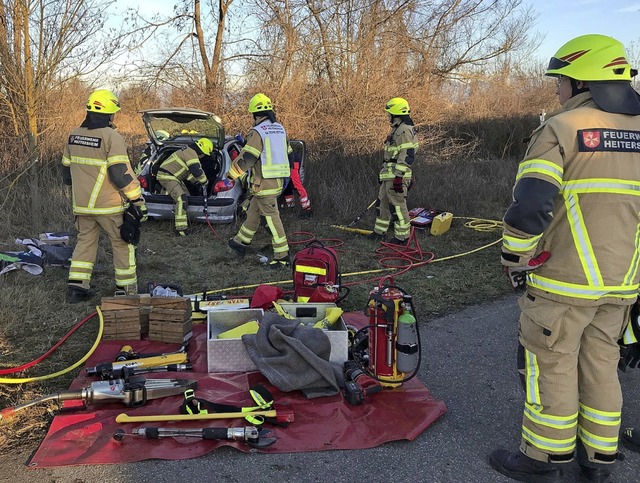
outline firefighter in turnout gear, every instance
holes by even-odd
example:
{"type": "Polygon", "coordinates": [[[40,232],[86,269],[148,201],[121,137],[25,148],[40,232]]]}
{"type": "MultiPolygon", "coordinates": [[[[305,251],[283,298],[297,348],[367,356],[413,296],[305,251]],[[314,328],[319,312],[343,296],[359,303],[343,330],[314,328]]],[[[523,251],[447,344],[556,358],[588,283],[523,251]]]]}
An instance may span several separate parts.
{"type": "Polygon", "coordinates": [[[73,206],[76,227],[78,231],[77,244],[74,250],[69,271],[67,301],[73,303],[90,299],[93,295],[89,288],[97,252],[99,237],[101,229],[106,232],[111,242],[115,272],[115,282],[118,289],[130,294],[137,294],[137,284],[135,246],[122,240],[120,228],[123,223],[123,214],[128,204],[132,205],[139,221],[146,220],[147,212],[140,185],[132,170],[124,139],[113,127],[113,116],[121,109],[117,98],[110,90],[96,90],[90,96],[86,107],[87,113],[84,122],[70,133],[62,158],[63,182],[72,186],[73,206]]]}
{"type": "Polygon", "coordinates": [[[557,92],[562,109],[534,131],[524,158],[520,163],[513,191],[513,200],[504,217],[502,261],[513,283],[527,288],[520,301],[518,368],[526,394],[519,453],[500,449],[490,455],[490,464],[502,474],[520,481],[564,481],[562,465],[576,456],[585,480],[603,482],[609,478],[613,463],[618,459],[618,435],[621,418],[622,397],[617,372],[620,338],[629,319],[630,307],[638,296],[639,281],[640,207],[640,98],[629,83],[635,72],[629,64],[623,44],[604,35],[583,35],[564,44],[551,59],[545,75],[557,78],[557,92]]]}
{"type": "Polygon", "coordinates": [[[210,155],[213,150],[213,144],[210,139],[203,137],[195,142],[176,151],[160,164],[157,175],[157,180],[171,197],[176,201],[174,225],[177,236],[189,235],[187,215],[188,200],[189,190],[184,182],[189,182],[201,186],[207,186],[208,181],[201,164],[200,159],[210,155]]]}
{"type": "Polygon", "coordinates": [[[406,202],[407,194],[412,182],[412,166],[418,146],[416,131],[410,116],[409,104],[405,99],[397,97],[390,100],[384,108],[389,115],[391,130],[384,144],[384,151],[382,168],[379,174],[380,187],[376,207],[376,217],[374,229],[371,238],[378,240],[382,240],[387,232],[392,219],[394,223],[394,238],[389,242],[401,245],[406,243],[410,235],[410,220],[406,202]]]}
{"type": "Polygon", "coordinates": [[[250,100],[248,109],[254,118],[254,125],[247,135],[246,143],[240,154],[233,162],[227,176],[231,180],[236,180],[247,173],[251,197],[247,211],[247,218],[236,235],[227,244],[240,256],[245,256],[246,250],[260,226],[261,216],[265,218],[267,226],[272,236],[273,258],[269,263],[269,267],[274,269],[289,266],[289,248],[285,231],[279,213],[277,199],[282,192],[285,180],[290,176],[290,164],[289,159],[293,151],[289,144],[285,130],[276,120],[271,101],[265,94],[258,93],[250,100]]]}

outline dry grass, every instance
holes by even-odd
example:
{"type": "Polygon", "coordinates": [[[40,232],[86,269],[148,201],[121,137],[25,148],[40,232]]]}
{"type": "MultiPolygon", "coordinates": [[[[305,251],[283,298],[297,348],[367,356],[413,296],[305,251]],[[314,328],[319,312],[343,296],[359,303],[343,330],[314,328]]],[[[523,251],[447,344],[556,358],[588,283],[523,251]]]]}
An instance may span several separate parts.
{"type": "MultiPolygon", "coordinates": [[[[379,155],[358,158],[314,157],[314,147],[310,146],[306,183],[314,204],[314,219],[300,220],[295,210],[284,210],[283,219],[295,251],[303,246],[295,243],[311,236],[340,240],[340,269],[343,274],[358,273],[343,279],[352,289],[343,306],[347,310],[362,310],[366,304],[368,293],[375,284],[373,278],[392,274],[379,265],[373,252],[377,245],[361,236],[331,228],[331,224],[347,224],[376,197],[379,155]]],[[[146,223],[138,251],[138,274],[141,287],[148,281],[181,284],[186,293],[224,289],[234,295],[250,295],[258,283],[292,279],[289,271],[274,273],[259,265],[256,254],[271,255],[267,231],[259,231],[248,256],[237,260],[226,246],[226,240],[238,231],[239,223],[214,227],[219,239],[204,225],[190,238],[173,237],[171,222],[146,223]]],[[[48,267],[41,276],[32,276],[21,270],[0,276],[0,367],[14,367],[34,359],[50,348],[78,321],[95,310],[92,303],[65,305],[66,273],[62,268],[48,267]]],[[[450,211],[459,216],[499,219],[508,203],[516,161],[460,158],[435,159],[422,153],[414,165],[418,184],[409,197],[409,207],[421,206],[450,211]]],[[[499,267],[497,245],[485,250],[451,260],[429,264],[396,278],[395,282],[415,297],[417,314],[422,321],[503,295],[510,291],[499,267]]],[[[425,232],[417,232],[422,250],[434,252],[436,259],[462,253],[498,240],[500,232],[483,233],[465,228],[463,219],[455,219],[451,231],[436,238],[425,232]]],[[[43,436],[51,417],[50,408],[38,407],[20,414],[13,419],[0,422],[0,451],[7,451],[17,446],[34,447],[43,436]]],[[[79,359],[90,347],[97,333],[97,322],[95,318],[89,322],[52,356],[22,376],[46,374],[63,369],[79,359]]],[[[47,231],[72,231],[72,218],[66,193],[53,171],[47,174],[49,181],[42,184],[47,231]]],[[[15,194],[2,211],[3,225],[11,227],[0,241],[0,251],[19,250],[13,243],[14,238],[35,236],[21,207],[27,192],[25,187],[18,185],[12,189],[15,194]]],[[[77,370],[67,375],[39,383],[20,385],[0,384],[0,407],[9,406],[67,388],[77,370]]],[[[110,251],[106,239],[102,238],[92,284],[100,297],[113,295],[114,286],[110,251]]],[[[370,229],[373,225],[374,213],[372,208],[357,226],[370,229]]]]}

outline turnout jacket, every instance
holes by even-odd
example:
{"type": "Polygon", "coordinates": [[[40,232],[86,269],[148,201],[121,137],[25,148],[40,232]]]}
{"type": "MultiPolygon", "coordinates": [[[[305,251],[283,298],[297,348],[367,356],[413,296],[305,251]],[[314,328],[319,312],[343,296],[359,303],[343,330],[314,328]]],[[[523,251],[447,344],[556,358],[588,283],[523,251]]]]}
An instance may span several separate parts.
{"type": "Polygon", "coordinates": [[[513,200],[504,217],[503,250],[511,260],[502,259],[504,265],[523,265],[541,251],[551,252],[551,259],[527,275],[528,292],[554,300],[580,305],[597,305],[608,303],[624,305],[633,303],[638,294],[639,276],[638,272],[640,240],[640,117],[606,112],[598,108],[588,91],[571,98],[559,112],[534,131],[524,159],[519,166],[513,191],[513,200]]]}
{"type": "Polygon", "coordinates": [[[228,174],[229,178],[234,180],[241,177],[247,172],[252,194],[258,196],[280,196],[284,186],[284,180],[290,176],[290,164],[289,159],[292,155],[293,151],[288,142],[284,128],[278,123],[272,123],[268,118],[258,118],[256,125],[248,132],[245,145],[239,155],[233,162],[228,174]]]}
{"type": "Polygon", "coordinates": [[[174,152],[165,160],[161,164],[158,170],[157,177],[158,180],[172,180],[176,179],[182,182],[186,181],[193,182],[197,182],[203,185],[207,184],[207,179],[199,159],[198,155],[194,149],[186,146],[174,152]]]}
{"type": "Polygon", "coordinates": [[[102,127],[94,129],[79,127],[72,131],[65,146],[62,159],[63,168],[70,170],[73,201],[73,211],[75,215],[106,215],[123,213],[125,209],[123,201],[136,201],[142,198],[141,187],[133,171],[128,157],[124,138],[111,127],[102,127]]]}
{"type": "Polygon", "coordinates": [[[393,180],[396,176],[409,180],[412,178],[412,166],[418,145],[416,132],[414,127],[399,120],[392,124],[391,131],[386,140],[384,145],[383,164],[379,176],[379,181],[393,180]]]}

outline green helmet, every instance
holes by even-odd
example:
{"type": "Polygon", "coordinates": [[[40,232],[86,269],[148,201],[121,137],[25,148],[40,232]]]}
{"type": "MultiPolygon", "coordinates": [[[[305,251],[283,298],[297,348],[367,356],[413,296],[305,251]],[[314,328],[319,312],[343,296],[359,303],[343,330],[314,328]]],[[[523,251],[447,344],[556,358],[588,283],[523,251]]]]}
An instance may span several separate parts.
{"type": "Polygon", "coordinates": [[[120,106],[118,98],[110,90],[104,89],[99,89],[91,93],[87,103],[86,110],[90,112],[94,112],[106,114],[114,114],[120,110],[120,106]]]}
{"type": "Polygon", "coordinates": [[[407,100],[403,98],[397,97],[388,101],[385,107],[385,111],[394,116],[410,115],[410,108],[407,100]]]}
{"type": "Polygon", "coordinates": [[[255,113],[265,111],[272,111],[273,109],[271,99],[264,94],[258,93],[252,97],[249,103],[248,111],[251,113],[255,113]]]}
{"type": "Polygon", "coordinates": [[[589,34],[574,38],[562,46],[551,59],[545,75],[550,76],[565,76],[580,81],[630,81],[632,76],[630,63],[628,62],[623,44],[613,38],[604,35],[594,34],[589,34]]]}
{"type": "Polygon", "coordinates": [[[199,139],[196,142],[196,144],[205,155],[210,155],[213,150],[213,145],[212,141],[207,138],[204,137],[199,139]]]}

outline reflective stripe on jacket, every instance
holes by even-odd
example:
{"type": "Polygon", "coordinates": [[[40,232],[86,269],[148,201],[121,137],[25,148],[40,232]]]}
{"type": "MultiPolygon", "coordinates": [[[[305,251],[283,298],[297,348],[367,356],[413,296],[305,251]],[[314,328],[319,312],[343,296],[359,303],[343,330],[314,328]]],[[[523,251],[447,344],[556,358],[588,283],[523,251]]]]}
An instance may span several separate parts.
{"type": "Polygon", "coordinates": [[[524,261],[543,251],[551,252],[551,259],[527,276],[529,291],[560,301],[569,298],[576,305],[596,305],[604,303],[630,304],[637,297],[639,284],[640,240],[640,117],[608,113],[599,109],[592,99],[590,93],[582,93],[569,100],[560,113],[549,119],[534,132],[524,160],[520,164],[515,183],[527,178],[534,178],[555,185],[559,190],[553,201],[553,215],[543,234],[530,234],[505,223],[502,251],[517,255],[524,261]]]}
{"type": "Polygon", "coordinates": [[[140,185],[134,173],[129,160],[124,139],[117,131],[110,127],[105,127],[94,129],[79,127],[72,131],[65,146],[62,161],[63,166],[69,167],[72,179],[73,207],[74,214],[83,215],[102,215],[122,213],[125,209],[123,201],[139,199],[142,195],[140,185]],[[111,179],[115,172],[119,172],[125,181],[121,179],[115,180],[111,179]],[[119,164],[124,165],[120,170],[109,169],[119,164]],[[124,186],[118,190],[117,185],[124,186]]]}
{"type": "Polygon", "coordinates": [[[157,178],[166,180],[177,179],[182,182],[187,181],[192,182],[196,181],[202,184],[206,183],[207,179],[202,167],[197,153],[189,147],[185,147],[171,154],[161,165],[158,171],[157,178]]]}
{"type": "Polygon", "coordinates": [[[288,157],[288,144],[285,131],[282,125],[276,122],[265,121],[253,127],[260,136],[262,140],[263,148],[260,154],[262,173],[262,177],[266,179],[285,178],[290,176],[290,167],[288,157]]]}
{"type": "Polygon", "coordinates": [[[284,180],[289,176],[290,170],[289,162],[286,156],[293,151],[287,140],[284,158],[286,165],[285,175],[278,178],[267,178],[263,176],[262,154],[263,148],[263,142],[262,137],[258,132],[256,128],[264,123],[269,123],[268,119],[257,122],[256,126],[249,130],[246,139],[246,143],[239,155],[233,162],[228,174],[228,178],[237,179],[249,172],[248,181],[250,186],[251,194],[258,196],[279,196],[282,192],[284,185],[284,180]]]}
{"type": "Polygon", "coordinates": [[[379,181],[391,180],[398,177],[410,180],[412,177],[412,171],[411,166],[414,160],[415,153],[418,147],[417,136],[414,127],[402,122],[392,125],[392,131],[385,145],[383,157],[383,165],[379,175],[379,181]]]}

